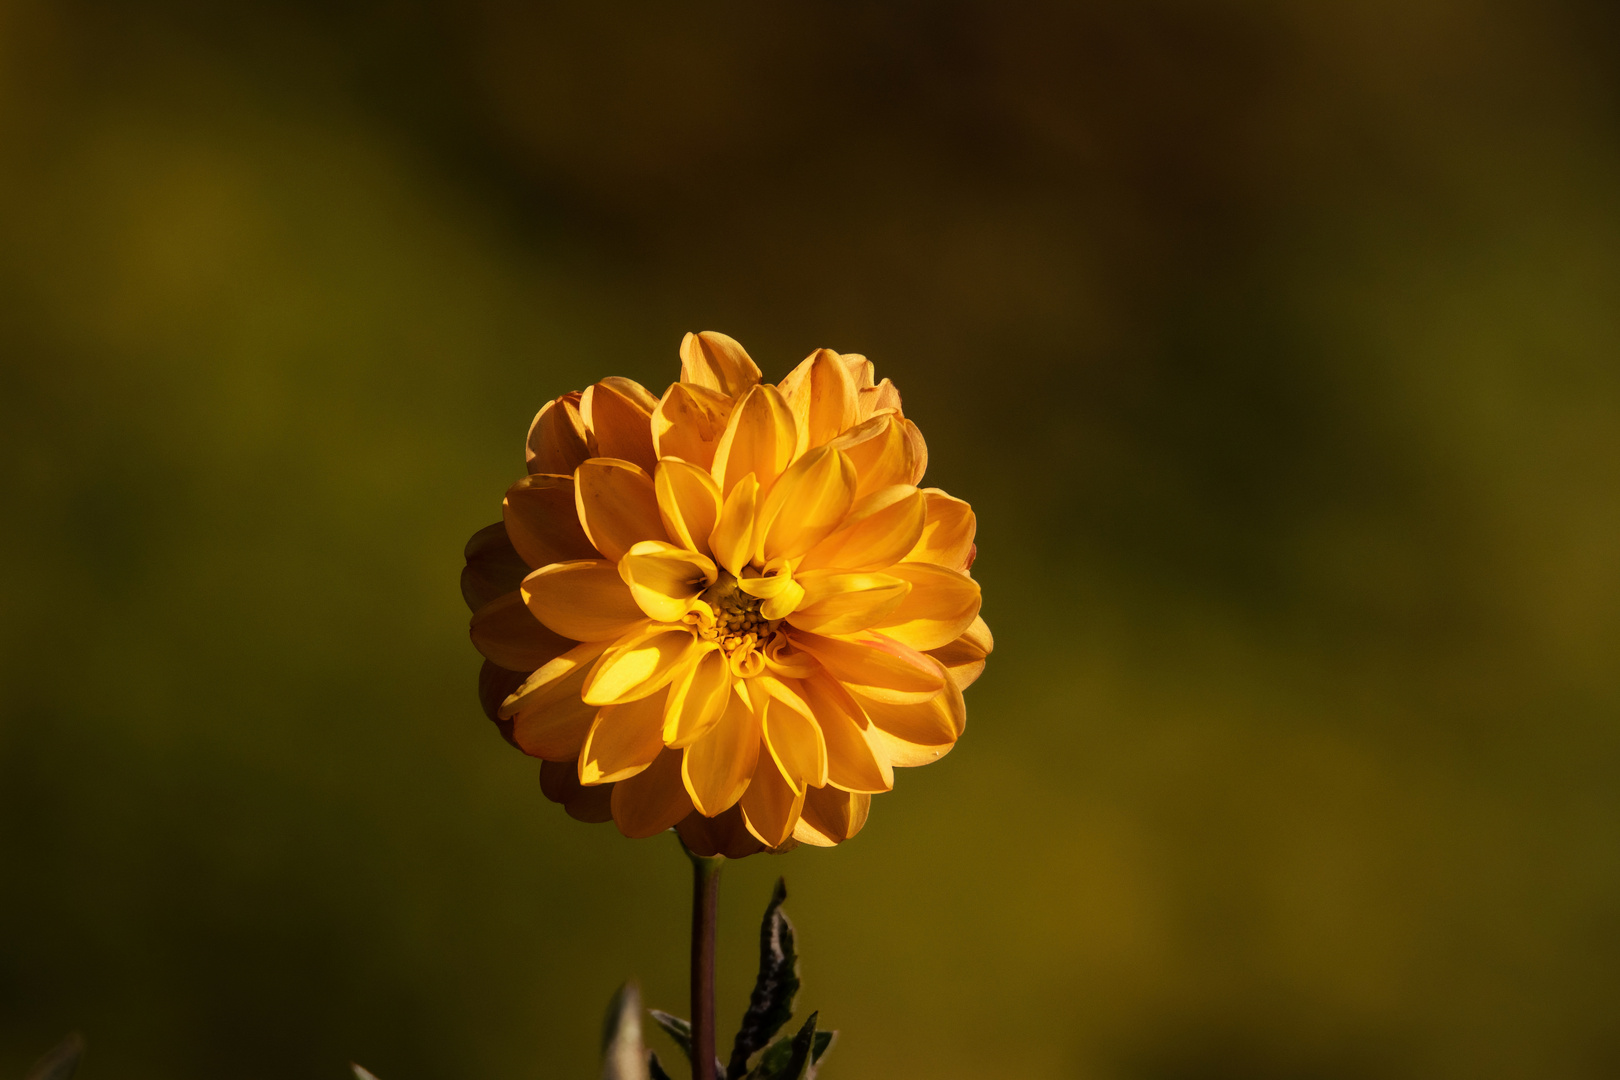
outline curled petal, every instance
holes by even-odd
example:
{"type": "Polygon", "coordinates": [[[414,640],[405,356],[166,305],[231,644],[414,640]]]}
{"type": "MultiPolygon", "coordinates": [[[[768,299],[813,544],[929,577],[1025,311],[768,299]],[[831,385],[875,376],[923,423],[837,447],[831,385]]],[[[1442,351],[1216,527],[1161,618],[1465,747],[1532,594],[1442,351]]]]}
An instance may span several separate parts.
{"type": "Polygon", "coordinates": [[[529,566],[536,569],[558,562],[597,557],[597,552],[582,529],[576,507],[574,480],[572,476],[533,474],[516,483],[507,491],[503,504],[503,520],[510,539],[516,551],[529,566]]]}
{"type": "Polygon", "coordinates": [[[799,564],[800,571],[835,568],[852,571],[885,569],[897,562],[915,548],[922,535],[927,512],[926,496],[912,485],[892,485],[872,492],[856,502],[842,525],[809,551],[799,564]]]}
{"type": "Polygon", "coordinates": [[[495,598],[518,589],[522,579],[531,569],[518,553],[508,537],[504,523],[498,522],[477,531],[469,540],[464,550],[466,563],[461,576],[461,586],[464,599],[471,611],[476,611],[495,598]]]}
{"type": "Polygon", "coordinates": [[[707,470],[689,462],[672,458],[660,461],[654,477],[655,496],[663,523],[671,539],[691,551],[709,554],[709,538],[719,518],[722,504],[718,486],[707,470]]]}
{"type": "Polygon", "coordinates": [[[760,530],[757,555],[762,562],[783,558],[794,559],[803,555],[828,536],[844,521],[854,503],[857,480],[854,464],[848,456],[832,448],[817,448],[804,455],[784,473],[767,496],[759,514],[760,530]]]}
{"type": "Polygon", "coordinates": [[[895,413],[883,411],[842,434],[828,445],[848,454],[856,468],[858,479],[857,498],[894,484],[910,484],[915,470],[914,450],[905,433],[903,422],[895,413]]]}
{"type": "Polygon", "coordinates": [[[479,609],[472,618],[469,630],[473,644],[487,659],[511,671],[532,672],[572,647],[574,642],[557,635],[539,622],[526,606],[520,592],[515,591],[498,597],[479,609]]]}
{"type": "Polygon", "coordinates": [[[858,391],[872,387],[874,383],[875,371],[874,365],[866,356],[859,354],[843,354],[839,357],[849,372],[853,383],[858,391]]]}
{"type": "Polygon", "coordinates": [[[923,490],[927,503],[927,516],[921,537],[904,559],[910,562],[924,562],[959,570],[965,570],[970,561],[976,530],[976,518],[969,504],[936,488],[923,490]]]}
{"type": "Polygon", "coordinates": [[[663,720],[662,739],[668,746],[680,748],[689,745],[705,735],[719,720],[726,706],[733,682],[725,654],[712,642],[698,642],[695,654],[672,680],[663,720]]]}
{"type": "Polygon", "coordinates": [[[724,432],[734,403],[732,399],[714,390],[684,382],[678,382],[669,386],[652,415],[651,428],[655,450],[660,459],[679,458],[706,470],[711,467],[719,441],[724,432]]]}
{"type": "Polygon", "coordinates": [[[695,384],[735,399],[741,396],[760,381],[761,371],[740,344],[725,334],[710,331],[687,333],[680,347],[682,366],[681,382],[695,384]]]}
{"type": "Polygon", "coordinates": [[[965,573],[926,563],[901,563],[889,568],[887,573],[910,583],[911,588],[887,616],[873,625],[885,635],[919,650],[935,649],[948,645],[971,626],[978,615],[981,601],[979,584],[965,573]]]}
{"type": "Polygon", "coordinates": [[[857,414],[857,420],[864,421],[879,411],[890,410],[896,413],[902,412],[900,395],[890,380],[886,378],[875,386],[870,385],[860,390],[857,414]]]}
{"type": "Polygon", "coordinates": [[[829,784],[847,791],[875,793],[893,789],[893,771],[886,756],[875,751],[867,735],[871,725],[858,703],[833,680],[823,674],[802,681],[801,692],[823,734],[827,749],[829,784]]]}
{"type": "Polygon", "coordinates": [[[614,639],[646,618],[613,563],[595,559],[564,562],[542,567],[524,578],[522,596],[529,609],[540,622],[553,632],[576,641],[601,641],[614,639]]]}
{"type": "Polygon", "coordinates": [[[697,647],[697,640],[686,627],[654,624],[645,629],[628,635],[616,642],[603,653],[585,680],[582,698],[588,703],[599,706],[620,704],[646,697],[666,687],[697,647]]]}
{"type": "Polygon", "coordinates": [[[828,637],[796,629],[790,634],[795,642],[818,659],[831,675],[862,697],[893,703],[919,703],[937,696],[947,680],[938,662],[911,648],[873,631],[837,637],[828,637]]]}
{"type": "Polygon", "coordinates": [[[908,481],[913,484],[920,484],[928,465],[928,452],[926,443],[918,426],[908,419],[902,421],[906,438],[910,446],[913,462],[913,472],[908,481]]]}
{"type": "Polygon", "coordinates": [[[796,628],[823,634],[849,634],[877,625],[901,608],[913,586],[907,580],[889,573],[846,573],[828,570],[804,572],[797,579],[805,591],[800,605],[785,618],[796,628]]]}
{"type": "Polygon", "coordinates": [[[982,673],[987,655],[993,650],[993,638],[982,617],[976,617],[966,631],[949,644],[926,651],[928,655],[939,661],[946,669],[957,687],[966,690],[982,673]]]}
{"type": "Polygon", "coordinates": [[[846,792],[830,787],[813,789],[807,794],[800,819],[794,830],[794,839],[815,846],[831,847],[854,836],[864,827],[870,808],[870,795],[846,792]]]}
{"type": "Polygon", "coordinates": [[[807,678],[822,671],[821,665],[813,656],[798,649],[786,634],[775,634],[761,650],[768,670],[777,677],[800,679],[807,678]]]}
{"type": "Polygon", "coordinates": [[[821,730],[812,717],[811,708],[796,688],[769,676],[762,676],[752,684],[764,688],[756,707],[762,714],[765,745],[781,771],[795,791],[802,792],[806,786],[818,787],[827,784],[828,766],[828,750],[821,730]]]}
{"type": "Polygon", "coordinates": [[[701,857],[723,856],[730,859],[738,859],[761,852],[766,849],[745,825],[740,805],[733,807],[712,819],[693,811],[676,826],[678,835],[689,851],[701,857]]]}
{"type": "Polygon", "coordinates": [[[714,817],[735,804],[752,778],[760,753],[760,724],[752,706],[734,685],[720,719],[706,734],[684,750],[683,775],[687,790],[697,811],[707,817],[714,817]]]}
{"type": "Polygon", "coordinates": [[[819,349],[808,357],[778,385],[793,413],[797,430],[797,452],[801,454],[812,448],[822,446],[857,422],[857,388],[842,357],[831,350],[819,349]]]}
{"type": "Polygon", "coordinates": [[[628,779],[612,785],[611,811],[613,820],[624,836],[634,839],[651,837],[673,827],[692,814],[693,808],[682,779],[680,751],[666,749],[645,769],[628,779]]]}
{"type": "Polygon", "coordinates": [[[742,478],[726,496],[718,519],[709,537],[709,548],[716,562],[734,576],[740,577],[743,568],[751,560],[754,549],[754,525],[759,486],[752,474],[742,478]]]}
{"type": "Polygon", "coordinates": [[[579,781],[587,786],[624,780],[637,774],[653,762],[664,748],[662,737],[664,694],[656,694],[623,704],[603,707],[597,715],[588,733],[578,761],[579,781]]]}
{"type": "Polygon", "coordinates": [[[698,596],[718,579],[716,567],[708,557],[675,545],[659,541],[642,541],[631,547],[618,564],[619,573],[641,610],[657,622],[678,622],[699,603],[698,596]]]}
{"type": "Polygon", "coordinates": [[[651,476],[639,466],[621,459],[593,458],[576,469],[575,480],[577,514],[587,537],[604,558],[616,562],[635,544],[644,540],[667,541],[651,476]]]}
{"type": "Polygon", "coordinates": [[[805,589],[795,581],[789,563],[784,559],[776,559],[769,562],[761,573],[740,578],[737,585],[742,591],[762,601],[761,614],[767,619],[781,619],[801,605],[805,589]]]}
{"type": "Polygon", "coordinates": [[[611,800],[615,785],[584,787],[579,783],[576,766],[571,762],[544,761],[541,766],[540,783],[543,794],[551,801],[562,804],[569,816],[587,823],[599,823],[611,820],[611,800]]]}
{"type": "Polygon", "coordinates": [[[751,473],[756,477],[762,491],[767,491],[791,461],[796,447],[796,431],[791,411],[774,386],[758,385],[748,391],[733,411],[716,450],[712,473],[723,493],[728,494],[743,477],[751,473]]]}
{"type": "Polygon", "coordinates": [[[795,786],[785,778],[771,756],[761,754],[754,774],[739,803],[746,828],[768,848],[777,849],[790,840],[799,817],[807,789],[795,786]]]}
{"type": "Polygon", "coordinates": [[[567,761],[576,758],[598,710],[580,700],[585,674],[604,648],[600,642],[580,645],[548,662],[522,683],[501,705],[499,716],[513,720],[513,737],[526,753],[552,761],[567,761]]]}
{"type": "Polygon", "coordinates": [[[580,394],[576,392],[558,398],[542,407],[532,423],[528,436],[525,451],[528,472],[570,476],[578,465],[591,456],[587,428],[579,410],[580,394]]]}
{"type": "Polygon", "coordinates": [[[656,463],[651,430],[651,415],[658,401],[640,384],[626,378],[610,377],[587,388],[582,397],[580,408],[582,416],[594,439],[594,457],[626,459],[650,473],[656,463]]]}

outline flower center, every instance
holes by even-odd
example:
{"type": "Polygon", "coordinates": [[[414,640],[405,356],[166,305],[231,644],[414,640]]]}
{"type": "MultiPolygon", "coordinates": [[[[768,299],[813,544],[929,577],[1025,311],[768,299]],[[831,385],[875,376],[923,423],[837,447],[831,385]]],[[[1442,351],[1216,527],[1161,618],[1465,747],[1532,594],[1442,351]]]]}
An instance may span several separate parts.
{"type": "Polygon", "coordinates": [[[714,614],[714,625],[700,627],[700,635],[707,639],[719,641],[728,654],[745,646],[750,646],[764,639],[775,626],[760,613],[761,601],[745,593],[739,586],[736,578],[727,571],[721,570],[715,583],[702,593],[700,598],[709,604],[714,614]]]}

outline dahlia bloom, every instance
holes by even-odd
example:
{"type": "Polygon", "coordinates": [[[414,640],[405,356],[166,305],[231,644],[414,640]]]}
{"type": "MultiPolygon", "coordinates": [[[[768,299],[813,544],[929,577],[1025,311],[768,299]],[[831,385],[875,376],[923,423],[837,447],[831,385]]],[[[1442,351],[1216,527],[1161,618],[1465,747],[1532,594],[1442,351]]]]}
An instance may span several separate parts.
{"type": "Polygon", "coordinates": [[[506,492],[502,521],[473,535],[462,580],[475,645],[486,659],[479,686],[485,709],[518,748],[542,760],[541,788],[579,820],[613,821],[627,837],[647,837],[676,826],[693,851],[737,855],[806,843],[829,847],[856,834],[866,821],[871,795],[892,789],[895,767],[923,765],[948,753],[965,728],[962,691],[977,678],[993,645],[973,577],[975,518],[968,504],[936,488],[920,488],[928,451],[889,379],[874,383],[873,364],[861,356],[819,349],[773,386],[738,343],[721,333],[688,334],[681,345],[681,378],[658,398],[634,381],[613,377],[544,405],[527,435],[528,475],[506,492]]]}

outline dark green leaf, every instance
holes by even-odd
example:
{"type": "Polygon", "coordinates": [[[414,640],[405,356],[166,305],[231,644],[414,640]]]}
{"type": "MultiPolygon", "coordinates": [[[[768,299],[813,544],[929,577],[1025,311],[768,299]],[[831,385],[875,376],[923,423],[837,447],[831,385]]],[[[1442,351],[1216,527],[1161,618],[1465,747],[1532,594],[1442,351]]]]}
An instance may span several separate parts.
{"type": "Polygon", "coordinates": [[[745,1080],[806,1080],[813,1075],[817,1046],[824,1052],[831,1039],[824,1043],[818,1037],[816,1026],[818,1014],[813,1012],[798,1032],[790,1038],[785,1037],[772,1044],[763,1054],[759,1063],[745,1080]]]}
{"type": "Polygon", "coordinates": [[[36,1063],[28,1075],[27,1080],[69,1080],[77,1068],[84,1051],[84,1039],[77,1033],[73,1033],[36,1063]]]}
{"type": "Polygon", "coordinates": [[[656,1052],[649,1051],[648,1069],[651,1080],[673,1080],[662,1066],[656,1052]]]}
{"type": "Polygon", "coordinates": [[[691,1026],[688,1021],[659,1010],[654,1009],[649,1012],[655,1023],[673,1039],[690,1061],[691,1057],[691,1026]]]}
{"type": "Polygon", "coordinates": [[[814,1044],[811,1056],[811,1068],[810,1075],[813,1077],[823,1055],[828,1051],[835,1040],[838,1031],[825,1031],[819,1030],[815,1033],[814,1044]]]}
{"type": "Polygon", "coordinates": [[[602,1041],[603,1066],[601,1075],[603,1080],[649,1080],[648,1063],[641,1032],[641,1005],[639,988],[632,980],[620,987],[611,1000],[604,1019],[602,1041]]]}
{"type": "Polygon", "coordinates": [[[750,1057],[768,1044],[772,1038],[792,1017],[794,999],[800,986],[792,925],[780,908],[787,895],[784,880],[779,879],[761,925],[759,971],[747,1010],[736,1038],[727,1072],[735,1078],[743,1075],[750,1057]]]}

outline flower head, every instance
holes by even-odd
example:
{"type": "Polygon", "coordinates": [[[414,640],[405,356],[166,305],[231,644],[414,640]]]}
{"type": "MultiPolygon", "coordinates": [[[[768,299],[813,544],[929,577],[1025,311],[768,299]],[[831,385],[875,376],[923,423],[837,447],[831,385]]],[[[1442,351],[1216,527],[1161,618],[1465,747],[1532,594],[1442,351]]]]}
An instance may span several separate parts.
{"type": "Polygon", "coordinates": [[[615,822],[624,835],[642,838],[676,826],[693,850],[734,856],[799,842],[829,846],[855,835],[865,822],[871,795],[892,788],[894,767],[922,765],[948,753],[965,728],[962,691],[978,676],[993,645],[973,577],[975,518],[970,506],[936,488],[920,488],[928,450],[893,386],[862,356],[818,350],[773,386],[738,343],[721,333],[688,334],[681,345],[681,378],[657,398],[638,383],[615,376],[545,404],[528,432],[528,475],[507,491],[502,521],[473,535],[463,576],[473,642],[486,658],[479,686],[485,709],[517,747],[542,760],[541,788],[578,819],[615,822]]]}

